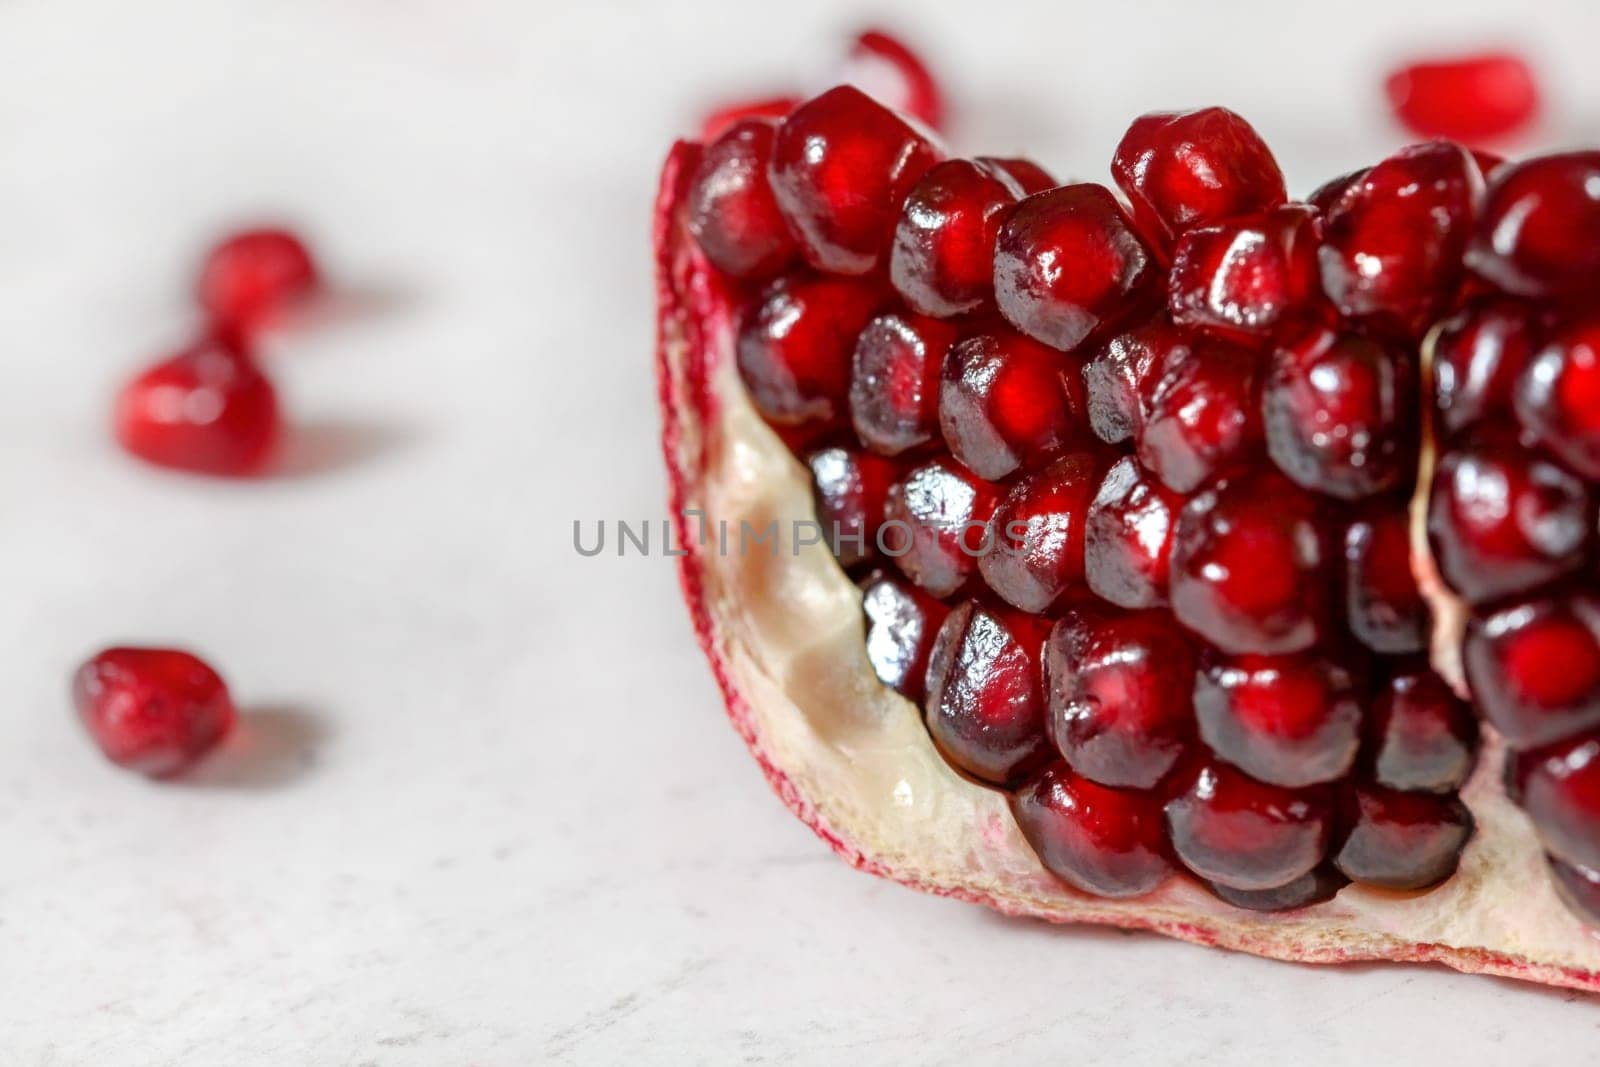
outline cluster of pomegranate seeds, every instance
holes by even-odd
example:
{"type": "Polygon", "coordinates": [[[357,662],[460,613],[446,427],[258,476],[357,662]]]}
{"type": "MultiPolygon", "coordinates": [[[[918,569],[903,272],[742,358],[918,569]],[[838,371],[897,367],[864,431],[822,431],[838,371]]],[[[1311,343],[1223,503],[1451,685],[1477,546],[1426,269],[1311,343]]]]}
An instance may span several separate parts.
{"type": "Polygon", "coordinates": [[[79,668],[73,682],[73,697],[80,720],[109,760],[157,778],[174,775],[218,743],[234,725],[235,710],[223,680],[210,666],[190,653],[177,650],[121,647],[104,650],[79,668]]]}
{"type": "Polygon", "coordinates": [[[1450,877],[1475,827],[1457,793],[1477,763],[1480,711],[1519,750],[1515,775],[1569,901],[1600,899],[1600,594],[1590,592],[1600,495],[1600,320],[1583,310],[1600,286],[1600,156],[1584,152],[1508,164],[1443,141],[1412,147],[1290,202],[1274,156],[1245,120],[1221,108],[1143,116],[1116,147],[1111,185],[1059,184],[1026,160],[948,157],[921,129],[853,88],[835,88],[778,119],[747,118],[707,146],[689,196],[689,225],[706,257],[741,294],[736,361],[754,405],[790,441],[805,439],[820,519],[863,588],[868,659],[883,682],[921,704],[935,746],[963,776],[1008,792],[1017,823],[1045,866],[1074,888],[1111,898],[1143,894],[1184,871],[1237,907],[1272,911],[1323,902],[1348,883],[1419,891],[1450,877]],[[1430,614],[1413,573],[1411,523],[1430,393],[1436,453],[1427,525],[1439,571],[1472,608],[1462,652],[1477,711],[1429,667],[1430,614]]]}

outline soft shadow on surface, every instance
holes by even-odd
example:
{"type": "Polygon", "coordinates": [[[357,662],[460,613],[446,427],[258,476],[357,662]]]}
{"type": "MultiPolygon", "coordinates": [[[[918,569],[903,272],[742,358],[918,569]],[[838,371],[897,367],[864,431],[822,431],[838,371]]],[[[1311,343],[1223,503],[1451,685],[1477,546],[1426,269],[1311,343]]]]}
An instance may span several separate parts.
{"type": "Polygon", "coordinates": [[[413,427],[382,420],[354,418],[341,418],[307,422],[291,427],[271,470],[274,477],[293,478],[322,475],[363,464],[414,444],[420,434],[413,427]]]}
{"type": "Polygon", "coordinates": [[[210,753],[179,779],[182,785],[201,788],[269,789],[289,784],[310,772],[317,762],[319,746],[329,737],[329,730],[321,717],[298,706],[285,705],[242,709],[234,731],[216,750],[210,753]]]}
{"type": "Polygon", "coordinates": [[[319,294],[301,306],[286,314],[281,323],[274,323],[274,329],[292,330],[359,325],[414,308],[422,299],[422,290],[406,282],[380,282],[359,286],[341,287],[319,294]]]}

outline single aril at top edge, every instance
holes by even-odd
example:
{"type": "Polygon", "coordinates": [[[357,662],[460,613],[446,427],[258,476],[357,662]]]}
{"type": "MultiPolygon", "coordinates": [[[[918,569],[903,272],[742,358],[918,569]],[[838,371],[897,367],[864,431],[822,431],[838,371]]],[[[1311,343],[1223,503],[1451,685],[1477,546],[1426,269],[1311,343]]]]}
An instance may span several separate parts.
{"type": "Polygon", "coordinates": [[[1061,183],[1020,157],[958,156],[862,91],[837,87],[778,116],[749,116],[669,154],[655,216],[663,436],[686,600],[734,722],[784,802],[853,864],[912,886],[1047,920],[1105,923],[1286,959],[1423,961],[1577,988],[1600,990],[1600,586],[1595,577],[1600,481],[1600,152],[1568,152],[1501,163],[1447,141],[1407,147],[1292,199],[1268,144],[1244,118],[1221,107],[1137,116],[1112,155],[1109,182],[1061,183]]]}

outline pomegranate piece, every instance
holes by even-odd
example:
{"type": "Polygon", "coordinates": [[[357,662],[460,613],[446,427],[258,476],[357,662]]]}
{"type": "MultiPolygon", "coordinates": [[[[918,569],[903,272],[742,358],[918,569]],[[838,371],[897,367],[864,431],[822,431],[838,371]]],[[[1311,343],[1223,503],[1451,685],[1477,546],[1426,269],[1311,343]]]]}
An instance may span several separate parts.
{"type": "Polygon", "coordinates": [[[1538,111],[1540,97],[1537,85],[1527,62],[1511,53],[1487,53],[1415,62],[1392,72],[1386,79],[1385,90],[1396,118],[1411,132],[1422,137],[1476,142],[1515,134],[1530,123],[1538,111]]]}
{"type": "Polygon", "coordinates": [[[119,647],[105,650],[80,666],[73,680],[73,697],[79,718],[108,760],[158,779],[177,773],[210,749],[228,733],[235,720],[235,710],[223,680],[209,665],[188,652],[168,649],[119,647]]]}
{"type": "Polygon", "coordinates": [[[1004,213],[1024,195],[1021,186],[1002,168],[980,161],[956,159],[935,164],[912,189],[898,219],[890,261],[890,278],[895,288],[914,310],[930,316],[949,317],[976,311],[993,302],[993,250],[1004,213]]]}
{"type": "Polygon", "coordinates": [[[1445,454],[1435,473],[1429,500],[1428,531],[1436,564],[1446,583],[1471,603],[1479,604],[1531,590],[1583,566],[1596,516],[1591,494],[1583,483],[1557,465],[1521,448],[1508,433],[1480,432],[1445,454]]]}
{"type": "Polygon", "coordinates": [[[1418,653],[1426,648],[1429,630],[1429,611],[1411,568],[1410,519],[1405,500],[1379,505],[1347,526],[1344,543],[1346,616],[1351,633],[1369,649],[1386,654],[1418,653]]]}
{"type": "Polygon", "coordinates": [[[1330,866],[1324,865],[1282,886],[1264,890],[1240,890],[1216,883],[1207,883],[1207,888],[1220,899],[1236,907],[1254,911],[1273,912],[1299,909],[1331,900],[1350,880],[1330,866]]]}
{"type": "Polygon", "coordinates": [[[1000,313],[1018,330],[1054,348],[1070,352],[1129,307],[1157,275],[1153,259],[1113,194],[1101,185],[1087,183],[1058,187],[1025,198],[1006,216],[996,239],[994,257],[994,288],[1000,313]]]}
{"type": "Polygon", "coordinates": [[[776,130],[776,120],[749,117],[737,122],[707,147],[690,184],[688,195],[688,224],[691,233],[710,261],[722,272],[743,279],[769,279],[784,269],[795,256],[795,245],[768,183],[767,170],[776,130]]]}
{"type": "Polygon", "coordinates": [[[1060,183],[1045,169],[1033,161],[1023,158],[977,157],[976,162],[1002,171],[1017,183],[1025,195],[1030,195],[1057,187],[1060,183]]]}
{"type": "Polygon", "coordinates": [[[1135,790],[1109,788],[1074,773],[1066,766],[1057,762],[1010,797],[1011,811],[1026,840],[1046,868],[1074,888],[1103,897],[1118,899],[1143,895],[1157,888],[1174,873],[1164,841],[1161,803],[1155,795],[1135,790]]]}
{"type": "Polygon", "coordinates": [[[928,443],[938,433],[938,404],[942,363],[957,336],[955,328],[928,317],[899,312],[877,315],[860,334],[854,351],[849,399],[853,427],[863,443],[882,455],[895,455],[928,443]]]}
{"type": "Polygon", "coordinates": [[[947,760],[958,769],[982,782],[1007,788],[1015,786],[1041,768],[1051,753],[1045,730],[1039,660],[1048,621],[967,600],[953,608],[939,630],[928,662],[925,716],[930,735],[947,760]]]}
{"type": "Polygon", "coordinates": [[[1558,859],[1593,870],[1600,869],[1600,733],[1588,732],[1535,751],[1519,753],[1515,758],[1514,771],[1521,806],[1531,818],[1546,849],[1558,859]]]}
{"type": "Polygon", "coordinates": [[[1097,489],[1103,462],[1095,452],[1072,452],[1013,484],[989,520],[988,551],[979,558],[979,569],[987,585],[1004,600],[1023,611],[1042,614],[1071,589],[1082,584],[1084,573],[1084,540],[1088,506],[1097,489]]]}
{"type": "Polygon", "coordinates": [[[1056,746],[1075,772],[1103,785],[1150,789],[1159,783],[1179,762],[1194,737],[1194,655],[1187,635],[1163,612],[1108,612],[1087,604],[1069,609],[1053,627],[1046,644],[1044,673],[1050,734],[1056,746]]]}
{"type": "Polygon", "coordinates": [[[881,301],[881,291],[871,284],[846,279],[802,276],[785,277],[770,285],[745,316],[739,328],[736,346],[737,365],[753,403],[767,421],[779,426],[794,426],[806,423],[828,425],[842,421],[846,414],[856,340],[881,301]]]}
{"type": "Polygon", "coordinates": [[[1510,294],[1531,297],[1585,295],[1600,283],[1600,150],[1541,156],[1499,167],[1490,183],[1479,220],[1466,253],[1466,264],[1477,274],[1510,294]]]}
{"type": "Polygon", "coordinates": [[[1514,384],[1530,359],[1534,348],[1535,328],[1528,310],[1513,301],[1490,299],[1474,302],[1443,321],[1433,347],[1434,407],[1438,423],[1446,435],[1461,434],[1467,427],[1511,411],[1514,384]]]}
{"type": "Polygon", "coordinates": [[[1090,588],[1101,598],[1119,606],[1132,609],[1156,607],[1166,603],[1172,532],[1182,500],[1149,477],[1132,456],[1120,459],[1107,472],[1088,510],[1085,531],[1085,577],[1090,588]]]}
{"type": "Polygon", "coordinates": [[[881,682],[915,702],[922,702],[927,663],[934,640],[949,610],[947,606],[922,592],[904,580],[884,570],[875,570],[861,581],[863,607],[866,623],[866,651],[874,672],[881,682]]]}
{"type": "Polygon", "coordinates": [[[1286,200],[1285,182],[1275,159],[1256,131],[1241,117],[1226,109],[1214,107],[1194,111],[1147,114],[1134,121],[1117,147],[1111,167],[1114,180],[1129,199],[1142,232],[1166,247],[1184,231],[1231,217],[1261,211],[1280,205],[1286,200]]]}
{"type": "Polygon", "coordinates": [[[1181,511],[1175,528],[1170,568],[1170,601],[1179,622],[1217,647],[1232,654],[1281,654],[1309,649],[1327,629],[1327,595],[1329,556],[1317,503],[1279,475],[1267,474],[1225,482],[1194,497],[1181,511]]]}
{"type": "Polygon", "coordinates": [[[1291,788],[1341,779],[1353,764],[1359,746],[1362,709],[1352,677],[1342,665],[1315,655],[1275,656],[1248,655],[1229,658],[1211,656],[1194,683],[1194,708],[1201,738],[1217,756],[1261,781],[1291,788]]]}
{"type": "Polygon", "coordinates": [[[1145,375],[1135,439],[1139,461],[1173,491],[1186,494],[1245,465],[1258,448],[1262,437],[1259,392],[1259,362],[1255,353],[1222,340],[1197,334],[1166,349],[1159,364],[1145,375]]]}
{"type": "Polygon", "coordinates": [[[1461,853],[1474,831],[1474,817],[1456,796],[1401,792],[1368,784],[1358,784],[1349,789],[1344,799],[1344,838],[1332,856],[1334,865],[1353,881],[1392,890],[1416,890],[1437,885],[1455,873],[1461,853]]]}
{"type": "Polygon", "coordinates": [[[1461,262],[1483,191],[1483,180],[1471,155],[1458,145],[1437,142],[1409,147],[1374,166],[1342,192],[1323,219],[1323,243],[1319,251],[1324,290],[1342,314],[1353,317],[1369,317],[1418,337],[1451,297],[1460,276],[1461,262]]]}
{"type": "Polygon", "coordinates": [[[1242,772],[1215,761],[1200,767],[1184,791],[1168,801],[1164,809],[1170,844],[1182,864],[1201,878],[1233,889],[1255,891],[1279,889],[1316,869],[1328,851],[1333,817],[1331,796],[1325,786],[1295,791],[1255,781],[1242,772]]]}
{"type": "Polygon", "coordinates": [[[117,399],[114,416],[115,436],[126,451],[148,462],[175,469],[220,476],[244,476],[258,473],[265,467],[281,433],[276,391],[245,351],[212,335],[150,367],[124,386],[117,399]]]}
{"type": "Polygon", "coordinates": [[[1165,365],[1170,350],[1185,344],[1183,334],[1161,315],[1113,337],[1090,358],[1084,367],[1083,378],[1086,386],[1089,421],[1094,433],[1108,443],[1117,443],[1133,436],[1141,424],[1141,395],[1146,391],[1146,382],[1165,365]]]}
{"type": "Polygon", "coordinates": [[[1007,329],[968,338],[951,349],[943,364],[939,413],[944,439],[954,456],[981,477],[996,481],[1021,468],[1037,467],[1080,438],[1086,401],[1078,363],[1055,350],[1007,329]]]}
{"type": "Polygon", "coordinates": [[[896,37],[879,29],[869,29],[856,36],[847,54],[841,80],[851,83],[888,107],[915,118],[936,130],[942,128],[945,118],[945,106],[941,90],[923,60],[910,48],[896,37]]]}
{"type": "Polygon", "coordinates": [[[913,468],[889,488],[886,506],[886,521],[882,536],[885,553],[893,558],[900,570],[918,586],[935,597],[947,597],[958,591],[971,575],[978,557],[988,550],[988,523],[997,502],[999,489],[951,461],[939,457],[913,468]]]}
{"type": "Polygon", "coordinates": [[[817,522],[823,527],[823,536],[842,566],[850,567],[871,556],[884,520],[887,491],[901,471],[896,463],[873,454],[840,447],[831,447],[814,452],[809,460],[817,522]]]}
{"type": "Polygon", "coordinates": [[[907,193],[940,156],[938,148],[905,121],[852,86],[838,86],[801,105],[779,124],[768,171],[772,190],[806,260],[817,269],[837,274],[858,275],[874,272],[887,258],[892,232],[907,193]]]}
{"type": "Polygon", "coordinates": [[[1515,392],[1515,409],[1522,426],[1561,461],[1590,480],[1600,479],[1600,319],[1589,319],[1561,331],[1535,355],[1518,382],[1515,392]]]}
{"type": "Polygon", "coordinates": [[[197,298],[217,328],[246,335],[315,290],[319,277],[313,260],[303,241],[287,229],[263,228],[239,232],[218,243],[204,259],[196,285],[197,298]]]}
{"type": "Polygon", "coordinates": [[[1303,204],[1288,204],[1268,211],[1186,231],[1176,242],[1168,283],[1168,308],[1174,323],[1247,338],[1268,336],[1291,315],[1302,311],[1321,296],[1317,248],[1319,237],[1315,210],[1303,204]]]}
{"type": "Polygon", "coordinates": [[[1553,743],[1576,732],[1600,725],[1600,600],[1585,592],[1517,603],[1469,620],[1462,648],[1464,672],[1476,706],[1515,748],[1529,748],[1553,743]]]}
{"type": "Polygon", "coordinates": [[[1478,724],[1472,708],[1456,696],[1448,685],[1422,662],[1399,667],[1388,677],[1374,700],[1364,725],[1371,775],[1377,784],[1396,790],[1442,793],[1455,791],[1465,782],[1475,763],[1478,743],[1478,724]]]}
{"type": "Polygon", "coordinates": [[[765,119],[778,120],[784,118],[800,103],[798,99],[786,96],[773,97],[736,102],[718,108],[706,116],[701,123],[700,142],[709,144],[720,138],[735,124],[748,119],[765,119]]]}

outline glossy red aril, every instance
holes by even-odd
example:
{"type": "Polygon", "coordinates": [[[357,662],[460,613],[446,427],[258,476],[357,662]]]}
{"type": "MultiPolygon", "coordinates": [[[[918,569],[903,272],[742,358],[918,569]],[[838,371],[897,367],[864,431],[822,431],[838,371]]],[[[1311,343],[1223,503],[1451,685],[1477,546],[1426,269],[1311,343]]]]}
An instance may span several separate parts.
{"type": "Polygon", "coordinates": [[[781,278],[766,289],[756,305],[747,310],[736,340],[737,367],[756,407],[766,420],[781,427],[806,423],[826,425],[842,421],[846,414],[856,340],[881,301],[881,291],[868,283],[846,279],[798,275],[781,278]]]}
{"type": "Polygon", "coordinates": [[[1195,680],[1194,707],[1201,738],[1216,755],[1260,781],[1292,788],[1341,779],[1353,764],[1359,745],[1362,708],[1352,676],[1343,666],[1317,655],[1212,657],[1195,680]]]}
{"type": "Polygon", "coordinates": [[[936,130],[943,127],[945,119],[945,106],[941,90],[922,58],[901,40],[881,30],[869,29],[857,35],[848,52],[841,79],[858,87],[890,108],[915,118],[936,130]]]}
{"type": "Polygon", "coordinates": [[[1478,738],[1477,720],[1472,707],[1458,697],[1438,675],[1421,662],[1397,668],[1378,690],[1364,725],[1371,776],[1377,784],[1398,790],[1444,793],[1460,788],[1475,765],[1478,738]]]}
{"type": "Polygon", "coordinates": [[[775,119],[749,118],[738,121],[705,149],[688,190],[688,222],[690,233],[715,267],[731,276],[748,279],[767,279],[780,272],[795,256],[795,245],[768,183],[767,170],[777,125],[775,119]]]}
{"type": "Polygon", "coordinates": [[[955,606],[940,629],[929,658],[925,718],[934,742],[954,766],[982,782],[1005,787],[1014,786],[1043,766],[1051,750],[1045,731],[1039,661],[1048,621],[970,600],[955,606]]]}
{"type": "Polygon", "coordinates": [[[927,662],[935,637],[949,611],[947,606],[919,590],[904,579],[884,570],[876,570],[861,581],[863,607],[866,623],[865,645],[868,659],[880,681],[919,704],[923,697],[927,662]]]}
{"type": "Polygon", "coordinates": [[[1547,851],[1566,862],[1600,870],[1600,735],[1590,731],[1543,749],[1517,755],[1514,771],[1523,809],[1529,814],[1547,851]]]}
{"type": "Polygon", "coordinates": [[[1112,192],[1095,183],[1062,186],[1027,197],[1006,217],[995,242],[994,287],[1000,312],[1013,326],[1037,340],[1063,351],[1073,350],[1103,326],[1123,313],[1155,276],[1155,263],[1112,192]]]}
{"type": "Polygon", "coordinates": [[[1262,407],[1267,449],[1278,468],[1303,487],[1346,500],[1360,499],[1399,485],[1414,467],[1417,438],[1415,366],[1406,352],[1373,338],[1319,326],[1298,335],[1273,351],[1262,388],[1262,407]]]}
{"type": "Polygon", "coordinates": [[[1559,460],[1588,479],[1600,479],[1600,318],[1589,318],[1559,331],[1533,358],[1518,381],[1515,393],[1515,410],[1522,425],[1559,460]]]}
{"type": "Polygon", "coordinates": [[[715,141],[736,124],[747,119],[764,119],[777,120],[787,116],[800,102],[797,98],[785,96],[776,96],[729,103],[714,110],[701,121],[700,142],[707,144],[715,141]]]}
{"type": "Polygon", "coordinates": [[[943,365],[939,411],[944,440],[955,457],[981,477],[996,481],[1021,468],[1034,468],[1082,437],[1081,427],[1086,400],[1078,363],[1072,358],[1012,331],[1002,329],[966,339],[951,349],[943,365]]]}
{"type": "Polygon", "coordinates": [[[216,245],[203,263],[197,285],[197,297],[215,325],[223,329],[246,333],[267,321],[313,291],[318,283],[317,271],[308,249],[296,235],[284,229],[264,228],[237,233],[216,245]]]}
{"type": "Polygon", "coordinates": [[[211,475],[241,476],[259,473],[266,465],[280,436],[280,419],[275,390],[250,357],[237,347],[213,337],[203,340],[144,371],[123,388],[117,399],[114,419],[116,437],[125,450],[155,465],[211,475]]]}
{"type": "Polygon", "coordinates": [[[1011,797],[1011,810],[1026,840],[1046,869],[1081,891],[1113,899],[1141,896],[1155,889],[1174,873],[1164,840],[1160,801],[1155,795],[1137,790],[1116,789],[1095,783],[1057,762],[1011,797]]]}
{"type": "Polygon", "coordinates": [[[1384,85],[1391,108],[1404,127],[1421,137],[1476,142],[1515,134],[1532,121],[1539,107],[1539,90],[1527,62],[1511,53],[1487,53],[1416,62],[1390,73],[1384,85]]]}
{"type": "Polygon", "coordinates": [[[873,555],[883,521],[888,490],[900,473],[900,467],[892,461],[868,452],[831,446],[813,453],[809,460],[817,522],[821,525],[824,542],[832,547],[841,565],[849,567],[873,555]]]}
{"type": "Polygon", "coordinates": [[[1475,828],[1472,814],[1456,796],[1401,792],[1363,783],[1351,786],[1344,799],[1344,838],[1332,856],[1335,866],[1353,881],[1390,890],[1416,890],[1439,884],[1456,872],[1461,853],[1475,828]]]}
{"type": "Polygon", "coordinates": [[[985,162],[959,159],[936,163],[911,190],[899,215],[890,261],[890,278],[896,290],[914,310],[927,315],[947,317],[974,312],[993,302],[992,254],[1003,216],[1024,194],[1020,186],[1005,170],[985,162]]]}
{"type": "Polygon", "coordinates": [[[999,489],[950,460],[936,457],[910,470],[888,490],[886,521],[882,536],[884,551],[915,584],[935,597],[947,597],[958,591],[973,572],[978,557],[987,550],[988,522],[996,506],[999,489]]]}
{"type": "Polygon", "coordinates": [[[1575,592],[1514,604],[1470,619],[1462,649],[1463,667],[1476,707],[1515,748],[1530,748],[1555,742],[1580,730],[1600,726],[1600,601],[1589,593],[1575,592]]]}
{"type": "Polygon", "coordinates": [[[210,749],[227,734],[235,721],[235,711],[223,680],[210,666],[191,654],[180,650],[124,647],[105,650],[78,668],[73,684],[73,696],[79,718],[107,758],[120,765],[158,778],[176,773],[210,749]]]}
{"type": "Polygon", "coordinates": [[[941,372],[945,358],[958,333],[954,327],[929,317],[902,312],[890,312],[875,317],[859,335],[854,351],[849,399],[853,427],[864,444],[882,455],[895,455],[921,446],[934,439],[939,432],[938,411],[941,372]]]}
{"type": "Polygon", "coordinates": [[[1208,881],[1244,891],[1270,890],[1282,887],[1313,871],[1324,858],[1330,842],[1333,804],[1325,786],[1295,791],[1257,781],[1224,763],[1213,762],[1200,767],[1184,791],[1166,803],[1165,812],[1171,846],[1184,866],[1208,881]]]}
{"type": "Polygon", "coordinates": [[[1025,195],[1030,195],[1056,187],[1060,184],[1054,176],[1034,161],[1024,158],[988,157],[981,156],[976,158],[977,163],[998,169],[1015,181],[1025,195]]]}
{"type": "Polygon", "coordinates": [[[1142,231],[1155,241],[1168,245],[1186,229],[1274,207],[1286,201],[1284,178],[1272,154],[1255,130],[1242,118],[1229,110],[1214,107],[1194,111],[1145,114],[1132,124],[1117,147],[1112,164],[1112,176],[1131,203],[1142,231]]]}
{"type": "Polygon", "coordinates": [[[1216,883],[1207,883],[1208,889],[1220,899],[1236,907],[1253,911],[1274,912],[1300,909],[1331,900],[1350,881],[1331,866],[1324,865],[1282,886],[1263,890],[1241,890],[1216,883]]]}
{"type": "Polygon", "coordinates": [[[1303,310],[1321,295],[1317,250],[1318,236],[1315,210],[1301,204],[1289,204],[1264,212],[1186,231],[1177,241],[1168,281],[1168,309],[1175,323],[1247,337],[1267,337],[1291,315],[1303,310]]]}
{"type": "Polygon", "coordinates": [[[1305,198],[1305,202],[1317,211],[1320,225],[1320,217],[1325,217],[1351,187],[1364,178],[1371,168],[1362,167],[1329,180],[1320,185],[1305,198]]]}
{"type": "Polygon", "coordinates": [[[1138,460],[1169,488],[1179,493],[1191,493],[1209,482],[1248,465],[1260,446],[1262,435],[1259,392],[1259,359],[1255,353],[1225,340],[1195,334],[1167,348],[1160,361],[1144,375],[1139,420],[1134,431],[1138,460]]]}
{"type": "Polygon", "coordinates": [[[990,518],[988,549],[979,560],[979,569],[988,587],[1010,604],[1026,612],[1043,613],[1070,590],[1082,584],[1084,572],[1084,533],[1089,505],[1098,487],[1103,460],[1096,452],[1079,451],[1064,455],[1043,468],[1014,482],[990,518]]]}
{"type": "Polygon", "coordinates": [[[1385,501],[1348,524],[1344,540],[1346,617],[1351,632],[1365,647],[1384,654],[1416,653],[1426,649],[1429,624],[1428,609],[1412,571],[1410,521],[1406,500],[1385,501]]]}
{"type": "Polygon", "coordinates": [[[1484,299],[1469,305],[1443,321],[1435,340],[1433,350],[1434,410],[1440,427],[1447,436],[1461,433],[1468,427],[1489,418],[1505,415],[1511,411],[1513,388],[1532,354],[1535,344],[1535,327],[1530,313],[1518,303],[1501,299],[1484,299]]]}
{"type": "Polygon", "coordinates": [[[1104,785],[1150,789],[1172,771],[1194,738],[1194,717],[1192,707],[1194,657],[1189,638],[1164,612],[1123,613],[1086,604],[1070,608],[1053,627],[1046,646],[1044,671],[1050,734],[1057,748],[1076,772],[1104,785]]]}
{"type": "Polygon", "coordinates": [[[1499,167],[1490,183],[1478,224],[1466,253],[1466,263],[1474,272],[1509,293],[1526,297],[1582,296],[1600,284],[1600,151],[1583,151],[1537,157],[1499,167]]]}
{"type": "Polygon", "coordinates": [[[1083,376],[1086,387],[1089,421],[1094,433],[1109,444],[1132,438],[1142,424],[1141,401],[1148,379],[1160,372],[1173,348],[1185,345],[1185,336],[1161,314],[1108,340],[1085,364],[1083,376]]]}
{"type": "Polygon", "coordinates": [[[1118,461],[1108,470],[1088,511],[1085,534],[1085,576],[1090,589],[1104,600],[1129,609],[1156,607],[1166,603],[1172,533],[1182,500],[1150,477],[1131,455],[1118,461]]]}
{"type": "Polygon", "coordinates": [[[853,87],[839,86],[801,105],[780,124],[773,147],[769,175],[772,191],[807,261],[818,269],[837,274],[859,275],[872,272],[885,263],[892,234],[904,197],[939,157],[939,150],[904,120],[853,87]]]}

